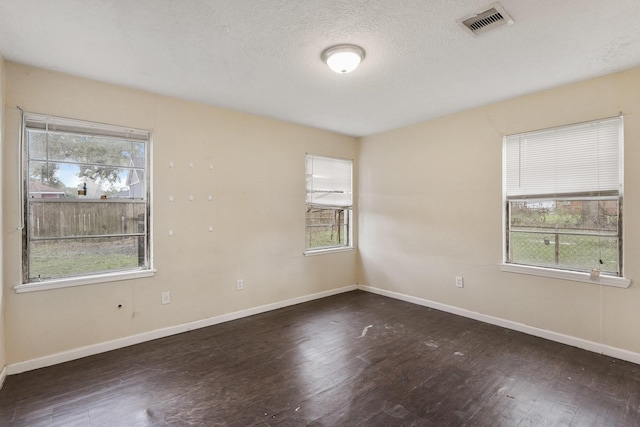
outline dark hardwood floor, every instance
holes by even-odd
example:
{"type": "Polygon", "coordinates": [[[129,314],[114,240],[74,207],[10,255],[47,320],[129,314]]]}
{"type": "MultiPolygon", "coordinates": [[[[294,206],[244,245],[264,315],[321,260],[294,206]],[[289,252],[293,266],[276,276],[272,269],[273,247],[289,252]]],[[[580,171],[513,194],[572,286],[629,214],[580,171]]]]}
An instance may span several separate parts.
{"type": "Polygon", "coordinates": [[[479,322],[365,292],[355,291],[54,366],[8,377],[0,394],[0,425],[5,426],[353,426],[640,426],[640,366],[479,322]]]}

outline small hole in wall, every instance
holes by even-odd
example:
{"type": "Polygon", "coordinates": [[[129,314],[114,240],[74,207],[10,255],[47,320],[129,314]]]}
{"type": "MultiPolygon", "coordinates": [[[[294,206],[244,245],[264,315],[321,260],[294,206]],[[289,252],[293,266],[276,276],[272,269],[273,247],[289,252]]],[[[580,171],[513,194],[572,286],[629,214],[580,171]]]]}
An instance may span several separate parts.
{"type": "Polygon", "coordinates": [[[123,307],[122,304],[118,304],[117,309],[121,309],[123,307]]]}

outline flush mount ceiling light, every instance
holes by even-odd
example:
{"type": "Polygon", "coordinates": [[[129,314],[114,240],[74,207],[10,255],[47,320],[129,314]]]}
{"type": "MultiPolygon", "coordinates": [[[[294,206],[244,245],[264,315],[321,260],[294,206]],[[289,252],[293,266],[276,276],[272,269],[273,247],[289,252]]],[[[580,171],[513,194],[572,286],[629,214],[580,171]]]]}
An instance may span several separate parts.
{"type": "Polygon", "coordinates": [[[321,58],[334,72],[343,74],[348,73],[356,69],[365,56],[365,50],[358,46],[347,44],[343,44],[330,47],[323,51],[321,58]]]}

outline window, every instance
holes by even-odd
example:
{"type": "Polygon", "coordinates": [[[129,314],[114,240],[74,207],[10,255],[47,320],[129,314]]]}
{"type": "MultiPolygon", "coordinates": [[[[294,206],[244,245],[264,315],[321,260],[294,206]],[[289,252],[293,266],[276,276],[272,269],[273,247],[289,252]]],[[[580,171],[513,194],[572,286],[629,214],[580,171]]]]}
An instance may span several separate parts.
{"type": "Polygon", "coordinates": [[[348,160],[310,155],[306,155],[306,252],[351,247],[352,187],[352,161],[348,160]]]}
{"type": "Polygon", "coordinates": [[[622,276],[622,155],[623,119],[619,117],[504,137],[504,188],[506,210],[505,263],[590,273],[592,279],[601,276],[622,276]]]}
{"type": "Polygon", "coordinates": [[[24,193],[25,198],[23,279],[25,284],[133,271],[150,270],[150,231],[149,177],[148,165],[150,134],[145,131],[34,114],[24,113],[24,134],[26,162],[24,193]]]}

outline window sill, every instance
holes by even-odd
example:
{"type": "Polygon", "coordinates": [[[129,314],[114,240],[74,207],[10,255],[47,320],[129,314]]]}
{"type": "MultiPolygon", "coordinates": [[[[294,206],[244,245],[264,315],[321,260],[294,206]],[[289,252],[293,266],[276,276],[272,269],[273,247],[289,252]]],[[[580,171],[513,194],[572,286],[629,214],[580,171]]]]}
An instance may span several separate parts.
{"type": "Polygon", "coordinates": [[[621,288],[628,288],[631,284],[631,280],[627,278],[603,275],[592,279],[589,273],[562,270],[547,268],[504,263],[500,265],[501,271],[531,275],[553,278],[574,281],[596,284],[621,288]]]}
{"type": "Polygon", "coordinates": [[[21,293],[55,289],[78,286],[119,281],[142,278],[155,276],[156,270],[140,270],[138,271],[132,271],[112,273],[108,273],[97,275],[52,280],[22,284],[14,286],[15,293],[21,293]]]}
{"type": "Polygon", "coordinates": [[[326,248],[306,250],[304,253],[305,256],[312,256],[325,254],[330,253],[342,252],[353,251],[355,247],[351,246],[347,246],[349,247],[326,248]]]}

